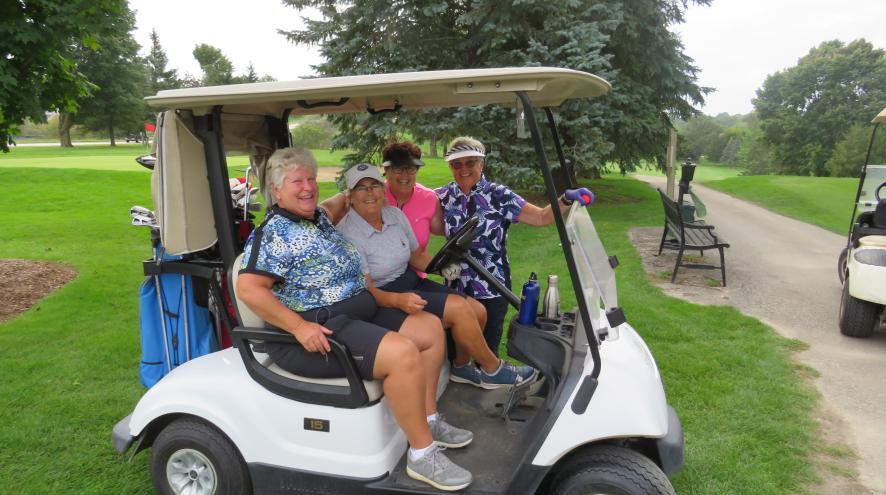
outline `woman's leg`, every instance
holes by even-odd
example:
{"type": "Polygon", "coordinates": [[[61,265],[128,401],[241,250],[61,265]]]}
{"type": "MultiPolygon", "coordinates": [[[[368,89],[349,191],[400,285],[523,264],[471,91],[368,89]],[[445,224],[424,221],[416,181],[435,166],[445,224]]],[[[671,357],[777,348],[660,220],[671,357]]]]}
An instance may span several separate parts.
{"type": "Polygon", "coordinates": [[[408,316],[399,329],[399,334],[406,337],[413,342],[419,351],[425,386],[425,406],[426,414],[430,415],[436,412],[436,399],[437,385],[445,353],[445,341],[441,320],[432,314],[422,311],[408,316]]]}
{"type": "Polygon", "coordinates": [[[483,318],[485,323],[485,309],[480,303],[473,299],[466,299],[459,295],[452,294],[447,297],[442,324],[451,331],[456,347],[454,366],[464,366],[472,357],[488,373],[494,372],[499,366],[499,359],[490,349],[487,345],[483,335],[482,326],[470,300],[482,309],[483,318]]]}
{"type": "Polygon", "coordinates": [[[373,374],[375,378],[383,380],[383,387],[390,407],[398,424],[404,432],[411,447],[415,449],[420,449],[430,446],[433,440],[427,420],[426,406],[424,402],[425,392],[425,384],[422,358],[416,346],[409,338],[390,331],[384,336],[376,352],[373,374]]]}
{"type": "Polygon", "coordinates": [[[477,318],[479,325],[481,329],[485,328],[487,319],[487,315],[486,308],[477,300],[472,297],[468,297],[467,300],[470,306],[474,312],[477,318]]]}

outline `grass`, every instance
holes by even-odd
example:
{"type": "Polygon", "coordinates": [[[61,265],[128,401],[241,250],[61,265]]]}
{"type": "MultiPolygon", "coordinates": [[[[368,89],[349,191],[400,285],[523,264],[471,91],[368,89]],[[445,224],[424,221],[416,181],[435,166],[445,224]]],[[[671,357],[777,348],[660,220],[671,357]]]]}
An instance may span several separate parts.
{"type": "MultiPolygon", "coordinates": [[[[80,276],[17,318],[0,325],[0,461],[2,492],[39,494],[57,492],[87,494],[152,493],[145,452],[128,463],[111,448],[110,428],[130,411],[144,390],[137,381],[139,350],[137,289],[143,278],[139,262],[151,255],[147,230],[129,226],[127,210],[133,204],[150,205],[149,176],[133,166],[124,152],[97,148],[95,158],[118,153],[120,170],[57,169],[51,154],[42,149],[43,168],[9,165],[25,148],[0,157],[0,164],[15,172],[16,183],[40,187],[10,187],[0,198],[0,224],[4,227],[0,258],[28,258],[73,264],[80,276]]],[[[652,189],[630,178],[608,178],[590,185],[601,194],[592,212],[607,249],[618,258],[619,301],[632,325],[644,336],[657,360],[671,405],[680,413],[686,440],[686,465],[672,480],[679,494],[774,494],[802,492],[815,481],[810,454],[815,425],[808,415],[815,403],[814,394],[794,369],[789,358],[797,344],[777,336],[770,328],[729,308],[693,305],[667,296],[649,284],[627,233],[630,227],[659,225],[660,207],[652,189]]],[[[561,288],[570,286],[553,228],[512,227],[508,243],[516,287],[528,278],[530,272],[561,275],[561,288]]],[[[430,160],[419,176],[427,186],[440,185],[449,179],[444,164],[430,160]]],[[[571,291],[560,289],[564,308],[576,304],[571,291]]],[[[87,151],[76,150],[82,163],[94,163],[87,151]]],[[[331,184],[322,184],[324,196],[335,191],[331,184]]],[[[65,150],[55,150],[61,158],[70,157],[65,150]]]]}
{"type": "Polygon", "coordinates": [[[846,234],[851,216],[858,179],[845,178],[784,176],[742,176],[707,182],[705,185],[739,198],[755,203],[763,207],[789,217],[824,228],[841,235],[846,234]]]}
{"type": "MultiPolygon", "coordinates": [[[[695,182],[704,183],[738,176],[743,172],[742,168],[726,166],[713,162],[703,160],[697,164],[693,180],[695,182]]],[[[665,176],[664,173],[656,169],[650,169],[642,168],[633,173],[640,175],[659,176],[665,176]]],[[[680,164],[678,163],[676,167],[676,176],[675,180],[679,181],[680,175],[680,164]]]]}

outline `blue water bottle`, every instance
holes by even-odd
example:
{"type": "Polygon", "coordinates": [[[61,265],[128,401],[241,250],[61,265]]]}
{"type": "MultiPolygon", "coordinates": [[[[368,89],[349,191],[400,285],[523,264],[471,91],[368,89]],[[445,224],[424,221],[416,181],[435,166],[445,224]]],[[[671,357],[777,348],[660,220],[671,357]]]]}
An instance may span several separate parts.
{"type": "Polygon", "coordinates": [[[518,318],[518,323],[527,326],[533,325],[535,322],[540,292],[540,287],[538,283],[536,274],[532,272],[528,281],[523,285],[521,301],[518,318]]]}

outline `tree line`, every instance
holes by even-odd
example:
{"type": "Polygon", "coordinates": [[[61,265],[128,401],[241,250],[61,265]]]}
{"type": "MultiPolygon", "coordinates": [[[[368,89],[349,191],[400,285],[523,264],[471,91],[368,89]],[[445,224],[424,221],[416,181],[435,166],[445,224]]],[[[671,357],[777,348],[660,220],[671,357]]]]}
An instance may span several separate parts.
{"type": "Polygon", "coordinates": [[[141,48],[132,36],[135,26],[135,17],[126,0],[19,0],[0,4],[0,52],[6,55],[0,58],[0,150],[6,151],[25,121],[46,122],[46,112],[58,112],[58,135],[61,146],[72,146],[70,131],[75,124],[106,134],[114,146],[118,137],[131,133],[140,133],[145,123],[155,121],[155,111],[146,106],[143,97],[164,89],[273,80],[268,76],[258,75],[251,63],[244,75],[235,75],[232,62],[217,48],[206,44],[197,45],[192,52],[201,67],[201,76],[179,75],[177,70],[168,68],[168,60],[156,32],[152,30],[150,52],[145,58],[138,55],[141,48]]]}
{"type": "MultiPolygon", "coordinates": [[[[886,105],[886,53],[862,38],[848,43],[836,40],[824,42],[813,48],[792,67],[768,76],[758,90],[753,101],[754,111],[746,115],[733,116],[722,114],[715,117],[700,115],[678,124],[680,140],[679,153],[682,158],[706,158],[711,161],[745,168],[749,174],[784,174],[810,176],[858,176],[865,159],[870,137],[870,122],[886,105]]],[[[876,141],[871,157],[878,163],[886,163],[886,140],[876,141]]]]}

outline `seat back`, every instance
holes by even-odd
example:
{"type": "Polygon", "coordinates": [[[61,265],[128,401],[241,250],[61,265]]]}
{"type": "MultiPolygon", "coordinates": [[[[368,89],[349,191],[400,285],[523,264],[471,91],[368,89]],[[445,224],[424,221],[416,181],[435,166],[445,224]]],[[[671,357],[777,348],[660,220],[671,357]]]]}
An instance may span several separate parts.
{"type": "Polygon", "coordinates": [[[239,272],[244,253],[241,253],[235,260],[230,271],[230,277],[233,289],[231,292],[240,321],[242,326],[264,328],[264,323],[262,319],[257,316],[246,304],[239,300],[236,294],[236,287],[239,276],[239,272]]]}

